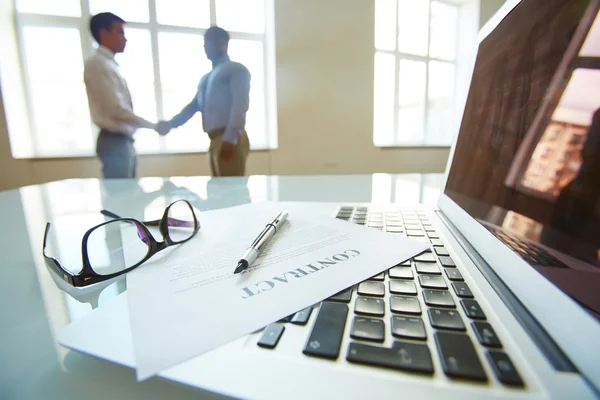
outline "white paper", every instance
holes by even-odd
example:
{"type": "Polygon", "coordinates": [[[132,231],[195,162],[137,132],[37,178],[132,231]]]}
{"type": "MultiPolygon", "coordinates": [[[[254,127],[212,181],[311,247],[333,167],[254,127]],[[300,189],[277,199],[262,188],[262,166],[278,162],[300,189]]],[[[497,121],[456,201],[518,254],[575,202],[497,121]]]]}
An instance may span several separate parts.
{"type": "Polygon", "coordinates": [[[129,312],[138,380],[143,380],[165,369],[250,333],[299,310],[312,305],[344,289],[379,273],[425,250],[426,244],[330,218],[316,217],[307,213],[302,206],[285,203],[290,213],[287,222],[274,237],[252,267],[243,273],[234,275],[233,271],[245,249],[259,233],[284,207],[279,203],[264,202],[200,213],[201,232],[192,240],[180,246],[170,253],[131,272],[128,277],[129,312]]]}

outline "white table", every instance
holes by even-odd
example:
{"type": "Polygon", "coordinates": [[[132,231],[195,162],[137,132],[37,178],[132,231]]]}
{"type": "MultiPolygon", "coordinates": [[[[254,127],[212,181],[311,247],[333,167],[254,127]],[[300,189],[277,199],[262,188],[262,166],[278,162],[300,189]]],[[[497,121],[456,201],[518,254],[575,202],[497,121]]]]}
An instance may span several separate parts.
{"type": "Polygon", "coordinates": [[[240,178],[183,177],[122,180],[73,179],[26,187],[0,193],[1,236],[0,303],[2,326],[0,330],[0,399],[179,399],[218,398],[222,396],[181,385],[156,377],[141,383],[136,382],[133,370],[66,349],[58,344],[55,337],[70,322],[83,316],[126,289],[125,278],[91,290],[69,294],[61,290],[46,268],[42,255],[42,240],[46,221],[54,222],[52,234],[61,253],[61,262],[68,266],[81,264],[81,233],[104,220],[99,211],[104,208],[123,216],[142,220],[160,216],[166,205],[177,199],[186,199],[200,211],[265,200],[280,201],[311,201],[345,203],[367,202],[411,205],[419,203],[435,204],[444,178],[442,174],[416,174],[398,175],[376,174],[372,175],[299,176],[255,176],[240,178]]]}

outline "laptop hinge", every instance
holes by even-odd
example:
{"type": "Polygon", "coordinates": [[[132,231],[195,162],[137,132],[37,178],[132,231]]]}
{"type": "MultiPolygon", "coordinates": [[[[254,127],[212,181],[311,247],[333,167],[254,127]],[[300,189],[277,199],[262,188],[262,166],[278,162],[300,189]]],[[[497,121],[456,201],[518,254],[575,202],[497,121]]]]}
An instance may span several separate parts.
{"type": "Polygon", "coordinates": [[[565,372],[579,372],[575,366],[550,335],[517,297],[494,271],[491,267],[471,245],[468,241],[448,219],[444,215],[441,211],[436,211],[441,220],[448,228],[472,261],[482,274],[530,337],[555,370],[565,372]]]}

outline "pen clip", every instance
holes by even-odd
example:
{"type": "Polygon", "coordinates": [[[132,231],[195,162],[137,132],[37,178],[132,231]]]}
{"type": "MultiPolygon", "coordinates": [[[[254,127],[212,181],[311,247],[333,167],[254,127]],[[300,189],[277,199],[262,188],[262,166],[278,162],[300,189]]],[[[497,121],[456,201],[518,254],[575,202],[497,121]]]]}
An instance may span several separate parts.
{"type": "Polygon", "coordinates": [[[276,230],[279,228],[279,224],[280,225],[286,220],[288,215],[288,211],[286,210],[284,210],[280,212],[271,223],[276,230]]]}

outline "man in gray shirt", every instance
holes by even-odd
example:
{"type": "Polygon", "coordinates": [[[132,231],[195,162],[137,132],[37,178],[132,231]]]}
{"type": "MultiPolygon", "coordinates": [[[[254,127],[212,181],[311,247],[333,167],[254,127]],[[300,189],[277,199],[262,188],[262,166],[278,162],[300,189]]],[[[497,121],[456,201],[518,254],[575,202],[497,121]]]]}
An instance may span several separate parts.
{"type": "Polygon", "coordinates": [[[250,74],[247,68],[239,63],[231,61],[227,53],[228,49],[229,34],[221,28],[214,26],[207,30],[204,36],[204,47],[207,58],[212,62],[212,70],[201,78],[197,93],[190,103],[169,121],[160,122],[156,128],[159,133],[165,135],[172,129],[183,125],[197,112],[202,112],[203,129],[210,137],[209,158],[210,167],[213,176],[243,176],[245,172],[245,165],[249,150],[249,142],[245,127],[246,113],[249,106],[250,74]]]}

